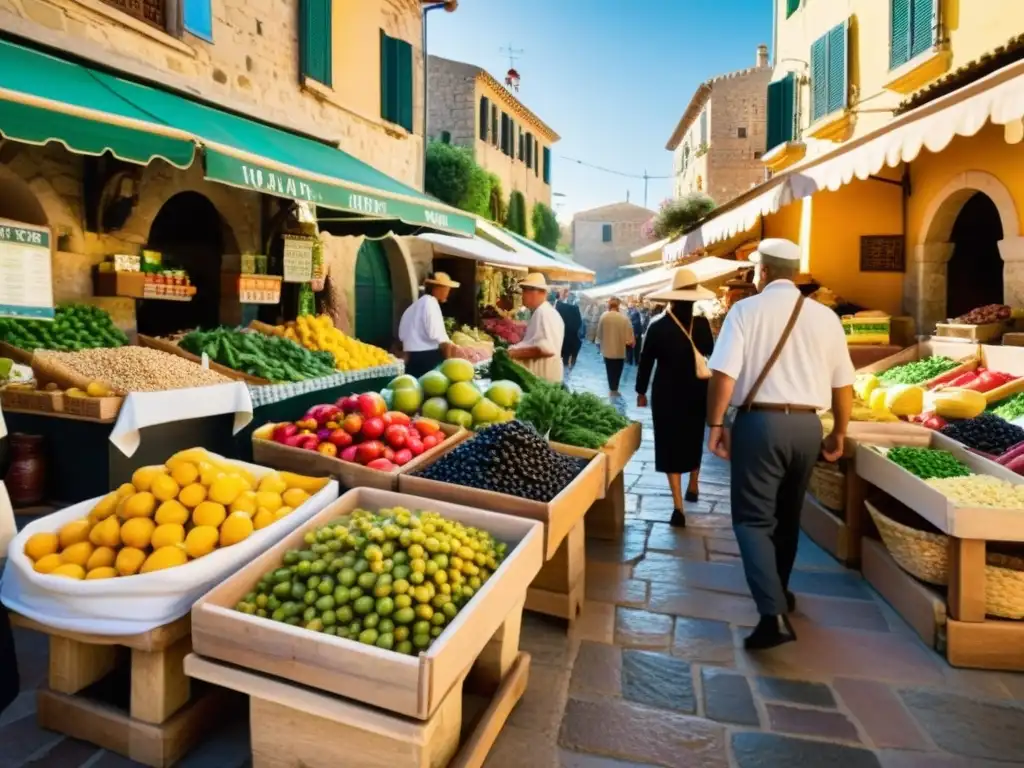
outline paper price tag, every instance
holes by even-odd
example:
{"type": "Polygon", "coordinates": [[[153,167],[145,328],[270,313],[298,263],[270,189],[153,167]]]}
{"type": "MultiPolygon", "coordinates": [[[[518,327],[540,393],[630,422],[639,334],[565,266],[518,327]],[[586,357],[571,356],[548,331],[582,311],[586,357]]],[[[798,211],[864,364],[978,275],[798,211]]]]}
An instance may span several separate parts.
{"type": "Polygon", "coordinates": [[[201,365],[203,369],[209,370],[210,361],[207,353],[203,351],[201,358],[201,365]]]}

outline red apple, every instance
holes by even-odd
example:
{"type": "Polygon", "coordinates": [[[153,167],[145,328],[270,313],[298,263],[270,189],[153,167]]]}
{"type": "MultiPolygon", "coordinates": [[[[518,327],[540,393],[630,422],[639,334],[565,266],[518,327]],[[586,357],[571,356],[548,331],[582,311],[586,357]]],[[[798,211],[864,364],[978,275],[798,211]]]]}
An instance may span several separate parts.
{"type": "Polygon", "coordinates": [[[388,460],[393,462],[395,457],[395,452],[391,447],[385,446],[383,450],[382,457],[388,460]]]}
{"type": "Polygon", "coordinates": [[[440,427],[439,423],[431,419],[423,418],[417,418],[413,423],[419,433],[424,436],[434,434],[440,431],[440,427]]]}
{"type": "Polygon", "coordinates": [[[306,435],[298,434],[299,433],[289,436],[284,440],[284,444],[291,447],[299,447],[302,442],[304,442],[306,435]]]}
{"type": "Polygon", "coordinates": [[[365,418],[380,417],[387,411],[387,406],[385,400],[379,393],[373,392],[358,395],[358,400],[359,410],[365,418]]]}
{"type": "Polygon", "coordinates": [[[342,421],[342,429],[354,436],[359,433],[363,426],[363,419],[358,413],[351,413],[342,421]]]}
{"type": "Polygon", "coordinates": [[[394,461],[397,465],[401,466],[412,460],[413,456],[411,451],[404,447],[403,449],[396,451],[394,457],[394,461]]]}
{"type": "Polygon", "coordinates": [[[353,444],[353,436],[343,429],[337,428],[332,430],[327,439],[331,443],[341,449],[345,448],[353,444]]]}
{"type": "Polygon", "coordinates": [[[375,440],[371,440],[362,443],[357,446],[356,459],[360,464],[366,465],[382,456],[384,447],[383,444],[375,440]]]}
{"type": "Polygon", "coordinates": [[[357,395],[349,395],[341,398],[335,403],[345,414],[356,413],[359,409],[359,403],[357,395]]]}
{"type": "Polygon", "coordinates": [[[409,434],[407,427],[399,424],[393,424],[385,429],[385,438],[388,444],[394,449],[398,449],[404,446],[409,434]]]}
{"type": "Polygon", "coordinates": [[[366,418],[362,426],[361,434],[364,439],[371,440],[375,440],[381,437],[385,431],[385,425],[382,419],[376,416],[366,418]]]}
{"type": "Polygon", "coordinates": [[[284,423],[276,426],[272,434],[273,441],[280,443],[284,443],[287,438],[297,434],[299,430],[293,423],[284,423]]]}
{"type": "Polygon", "coordinates": [[[340,454],[341,459],[348,462],[356,462],[358,446],[354,445],[350,445],[342,450],[340,454]]]}
{"type": "Polygon", "coordinates": [[[438,434],[428,435],[422,438],[423,445],[425,450],[429,450],[437,446],[442,440],[442,436],[439,432],[438,434]]]}
{"type": "Polygon", "coordinates": [[[305,450],[316,451],[320,443],[319,439],[314,435],[307,435],[309,436],[304,436],[302,442],[297,446],[305,450]]]}
{"type": "Polygon", "coordinates": [[[384,458],[378,458],[368,463],[367,467],[371,469],[387,472],[393,472],[396,466],[390,461],[384,458]]]}
{"type": "Polygon", "coordinates": [[[410,416],[404,413],[397,411],[389,411],[384,414],[382,418],[384,421],[385,425],[390,426],[394,424],[408,426],[411,422],[410,416]]]}
{"type": "Polygon", "coordinates": [[[418,456],[424,452],[425,446],[422,440],[415,437],[411,436],[407,439],[405,447],[415,456],[418,456]]]}

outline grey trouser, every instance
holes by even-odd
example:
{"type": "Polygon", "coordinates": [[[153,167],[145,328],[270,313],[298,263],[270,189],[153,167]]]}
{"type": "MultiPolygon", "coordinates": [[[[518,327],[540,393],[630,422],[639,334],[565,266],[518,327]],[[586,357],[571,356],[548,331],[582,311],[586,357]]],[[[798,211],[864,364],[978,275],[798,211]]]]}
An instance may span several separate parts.
{"type": "Polygon", "coordinates": [[[785,594],[796,557],[802,506],[813,467],[820,454],[823,427],[815,413],[738,412],[731,434],[731,501],[733,525],[743,562],[746,578],[759,613],[763,616],[787,614],[785,594]]]}

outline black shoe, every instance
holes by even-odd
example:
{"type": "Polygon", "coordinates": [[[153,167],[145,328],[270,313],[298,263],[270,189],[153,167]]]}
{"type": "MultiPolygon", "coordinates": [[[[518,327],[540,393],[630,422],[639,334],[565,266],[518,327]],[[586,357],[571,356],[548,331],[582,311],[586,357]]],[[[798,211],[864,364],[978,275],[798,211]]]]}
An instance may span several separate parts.
{"type": "Polygon", "coordinates": [[[793,592],[786,590],[785,593],[786,602],[787,606],[787,611],[792,614],[796,609],[796,598],[793,592]]]}
{"type": "Polygon", "coordinates": [[[679,509],[674,509],[671,516],[669,523],[672,527],[682,528],[686,528],[686,522],[684,514],[679,509]]]}
{"type": "Polygon", "coordinates": [[[683,499],[687,502],[699,502],[699,496],[698,492],[687,490],[683,499]]]}
{"type": "Polygon", "coordinates": [[[783,616],[762,616],[758,624],[751,634],[744,639],[744,649],[751,651],[767,650],[796,640],[796,634],[787,617],[783,616]]]}

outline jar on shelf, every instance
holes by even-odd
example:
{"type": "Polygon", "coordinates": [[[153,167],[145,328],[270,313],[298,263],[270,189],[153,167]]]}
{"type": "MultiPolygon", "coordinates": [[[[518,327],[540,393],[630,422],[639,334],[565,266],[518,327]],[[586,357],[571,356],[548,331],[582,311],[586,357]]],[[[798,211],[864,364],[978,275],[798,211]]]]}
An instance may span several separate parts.
{"type": "Polygon", "coordinates": [[[45,439],[39,435],[31,435],[13,432],[10,436],[10,464],[5,477],[5,483],[13,506],[18,507],[32,506],[42,503],[45,497],[45,485],[46,463],[43,451],[45,439]]]}

